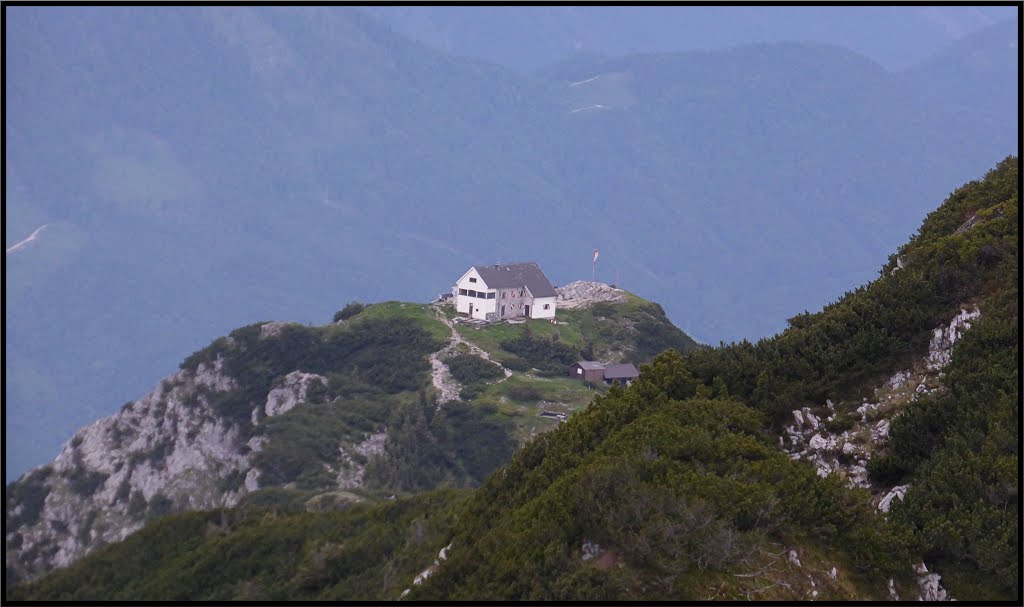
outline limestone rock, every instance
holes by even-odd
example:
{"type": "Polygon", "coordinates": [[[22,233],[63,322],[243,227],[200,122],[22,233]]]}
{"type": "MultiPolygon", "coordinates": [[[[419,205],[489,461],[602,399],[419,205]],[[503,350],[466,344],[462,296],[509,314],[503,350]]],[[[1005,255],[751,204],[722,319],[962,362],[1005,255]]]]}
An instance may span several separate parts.
{"type": "Polygon", "coordinates": [[[902,501],[904,498],[909,485],[901,485],[892,488],[880,501],[878,507],[883,512],[889,512],[893,500],[898,497],[902,501]]]}
{"type": "Polygon", "coordinates": [[[269,321],[260,326],[260,339],[264,339],[276,337],[280,334],[283,328],[289,325],[293,325],[298,323],[279,321],[269,321]]]}
{"type": "Polygon", "coordinates": [[[924,601],[944,601],[948,600],[946,590],[939,584],[941,577],[935,573],[929,573],[918,580],[920,591],[920,599],[924,601]]]}
{"type": "Polygon", "coordinates": [[[890,425],[889,420],[883,419],[878,422],[871,432],[872,440],[876,443],[888,437],[890,425]]]}
{"type": "Polygon", "coordinates": [[[791,549],[788,553],[788,560],[794,564],[798,567],[802,567],[800,560],[799,560],[797,551],[795,549],[791,549]]]}
{"type": "Polygon", "coordinates": [[[251,467],[250,455],[243,453],[240,431],[234,423],[212,413],[210,397],[236,387],[236,381],[224,373],[220,357],[213,364],[200,364],[195,370],[182,370],[163,379],[149,395],[126,405],[116,414],[99,420],[77,432],[63,448],[51,465],[52,473],[41,482],[47,495],[37,518],[9,530],[21,534],[21,548],[7,551],[6,567],[28,578],[56,567],[67,566],[100,545],[121,540],[144,524],[149,504],[173,510],[204,509],[234,505],[247,490],[241,480],[251,467]],[[223,488],[223,480],[231,474],[243,474],[237,487],[223,488]],[[36,555],[29,563],[20,559],[24,554],[36,555]]]}
{"type": "Polygon", "coordinates": [[[897,601],[901,600],[895,588],[894,579],[890,578],[887,585],[889,595],[893,600],[897,601]]]}
{"type": "Polygon", "coordinates": [[[625,301],[625,292],[621,290],[600,282],[582,281],[578,281],[556,288],[557,298],[557,307],[568,309],[585,307],[601,301],[616,302],[625,301]]]}
{"type": "Polygon", "coordinates": [[[288,374],[281,385],[271,390],[268,394],[264,409],[266,416],[271,417],[282,414],[305,402],[310,388],[316,382],[323,386],[327,385],[327,378],[313,373],[306,373],[297,370],[288,374]]]}
{"type": "Polygon", "coordinates": [[[927,366],[929,370],[936,371],[945,367],[949,362],[953,346],[962,334],[971,326],[970,321],[980,316],[980,311],[976,305],[970,310],[962,310],[950,322],[948,326],[935,329],[929,345],[929,352],[927,360],[927,366]]]}

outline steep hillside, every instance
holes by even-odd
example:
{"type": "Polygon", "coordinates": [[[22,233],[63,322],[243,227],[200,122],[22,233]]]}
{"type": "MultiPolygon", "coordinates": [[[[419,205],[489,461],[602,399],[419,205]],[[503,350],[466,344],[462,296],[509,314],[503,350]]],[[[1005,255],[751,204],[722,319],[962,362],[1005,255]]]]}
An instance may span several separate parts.
{"type": "Polygon", "coordinates": [[[918,594],[932,599],[947,595],[924,562],[910,569],[920,556],[946,576],[949,594],[960,599],[1017,599],[1018,522],[1018,305],[1018,159],[1011,156],[979,181],[962,187],[925,220],[918,234],[883,268],[881,277],[817,313],[791,318],[791,328],[775,338],[691,353],[660,355],[633,387],[601,398],[559,430],[531,442],[474,494],[452,535],[448,560],[410,596],[414,598],[786,598],[878,599],[918,594]],[[778,433],[783,416],[807,403],[823,403],[849,415],[872,386],[914,359],[926,357],[933,327],[937,338],[963,305],[976,306],[981,316],[953,347],[950,359],[937,361],[939,386],[922,384],[932,393],[908,405],[893,421],[888,454],[871,467],[875,480],[908,481],[899,498],[886,500],[889,519],[873,513],[866,491],[841,489],[840,476],[784,457],[756,418],[759,412],[778,433]]]}
{"type": "MultiPolygon", "coordinates": [[[[661,304],[668,316],[706,343],[770,335],[784,328],[783,319],[861,283],[949,189],[1016,149],[1017,113],[985,117],[917,89],[862,55],[832,45],[796,43],[759,44],[718,51],[579,58],[530,77],[413,43],[365,12],[345,7],[13,7],[7,9],[5,211],[8,248],[46,224],[36,240],[6,255],[5,271],[6,470],[12,478],[48,460],[72,431],[146,391],[180,356],[239,325],[274,317],[312,323],[336,310],[338,293],[365,301],[423,300],[445,288],[468,265],[531,253],[559,284],[588,271],[590,251],[600,246],[597,280],[619,282],[661,304]]],[[[975,87],[1003,100],[1017,98],[1016,72],[979,72],[975,87]]],[[[933,78],[957,86],[959,71],[941,61],[933,78]]]]}
{"type": "MultiPolygon", "coordinates": [[[[231,506],[261,488],[286,488],[306,497],[346,504],[379,499],[446,486],[473,487],[508,459],[522,440],[559,424],[556,411],[562,418],[590,402],[595,391],[565,377],[570,364],[579,357],[579,347],[566,345],[555,376],[538,374],[525,360],[506,376],[497,367],[470,352],[449,347],[459,334],[450,326],[451,306],[389,302],[365,306],[353,303],[337,313],[335,323],[317,327],[281,322],[258,323],[235,330],[187,358],[176,373],[164,379],[152,393],[76,433],[53,463],[36,469],[7,488],[6,572],[9,580],[33,576],[69,564],[99,546],[121,540],[153,518],[172,512],[231,506]],[[437,379],[447,375],[452,394],[437,379]]],[[[685,349],[692,340],[666,320],[657,306],[630,294],[628,302],[602,303],[609,318],[598,324],[578,322],[592,313],[586,306],[565,312],[558,327],[570,331],[576,342],[597,343],[630,354],[638,363],[651,359],[651,344],[676,344],[685,349]]],[[[519,331],[535,328],[539,336],[550,323],[533,321],[514,327],[519,331]]],[[[499,347],[506,365],[515,356],[499,347]]],[[[501,325],[480,332],[503,331],[501,325]]]]}
{"type": "MultiPolygon", "coordinates": [[[[657,356],[630,388],[614,387],[553,431],[532,439],[461,503],[457,494],[438,494],[338,515],[289,514],[277,524],[272,513],[306,496],[258,492],[250,496],[263,517],[216,512],[170,518],[61,572],[9,591],[9,598],[124,598],[120,566],[149,538],[143,566],[132,569],[131,598],[180,599],[240,598],[457,599],[834,599],[1018,600],[1019,298],[1018,266],[1019,160],[1010,156],[980,180],[956,190],[882,269],[878,278],[818,312],[791,318],[789,329],[773,339],[657,356]],[[239,557],[230,574],[197,582],[193,573],[228,552],[239,557]],[[395,555],[383,571],[416,575],[399,584],[368,564],[381,563],[383,545],[395,555]],[[429,550],[403,534],[409,517],[422,518],[420,538],[436,542],[429,550]],[[259,556],[273,544],[294,557],[276,569],[259,556]],[[845,473],[859,457],[872,477],[866,487],[845,473]],[[851,436],[872,430],[867,450],[851,436]],[[357,588],[349,583],[356,578],[372,582],[357,588]],[[396,528],[379,526],[391,515],[396,528]],[[815,432],[804,445],[806,426],[815,432]]],[[[217,344],[191,361],[207,360],[225,347],[217,344]]]]}

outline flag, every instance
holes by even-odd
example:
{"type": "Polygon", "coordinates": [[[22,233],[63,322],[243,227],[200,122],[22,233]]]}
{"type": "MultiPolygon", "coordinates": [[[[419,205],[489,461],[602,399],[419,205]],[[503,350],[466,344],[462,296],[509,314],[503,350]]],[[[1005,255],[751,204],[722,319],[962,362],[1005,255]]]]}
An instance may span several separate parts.
{"type": "Polygon", "coordinates": [[[595,247],[594,251],[592,263],[596,263],[596,261],[598,257],[598,249],[596,248],[595,247]]]}

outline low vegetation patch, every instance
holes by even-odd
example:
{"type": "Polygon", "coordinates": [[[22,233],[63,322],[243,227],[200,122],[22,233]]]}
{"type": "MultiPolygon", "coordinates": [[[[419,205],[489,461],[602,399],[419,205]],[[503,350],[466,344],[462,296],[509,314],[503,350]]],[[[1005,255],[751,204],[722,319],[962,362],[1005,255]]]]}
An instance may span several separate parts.
{"type": "Polygon", "coordinates": [[[453,377],[462,384],[483,383],[503,377],[504,373],[499,366],[473,354],[463,353],[452,356],[445,361],[453,377]]]}

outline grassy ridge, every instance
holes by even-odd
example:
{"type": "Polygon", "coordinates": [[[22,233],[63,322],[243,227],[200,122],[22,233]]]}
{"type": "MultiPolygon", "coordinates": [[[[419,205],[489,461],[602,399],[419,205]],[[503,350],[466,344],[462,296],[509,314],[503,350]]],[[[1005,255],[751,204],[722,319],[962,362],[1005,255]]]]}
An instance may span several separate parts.
{"type": "Polygon", "coordinates": [[[507,362],[516,356],[502,347],[502,343],[520,340],[526,331],[536,339],[554,339],[576,350],[585,358],[607,360],[611,362],[647,362],[663,349],[674,348],[682,352],[690,352],[700,347],[696,342],[668,320],[660,306],[627,292],[625,302],[599,302],[585,308],[557,310],[558,325],[542,320],[531,320],[521,324],[500,323],[479,329],[458,324],[457,329],[463,338],[479,347],[499,361],[507,362]]]}

